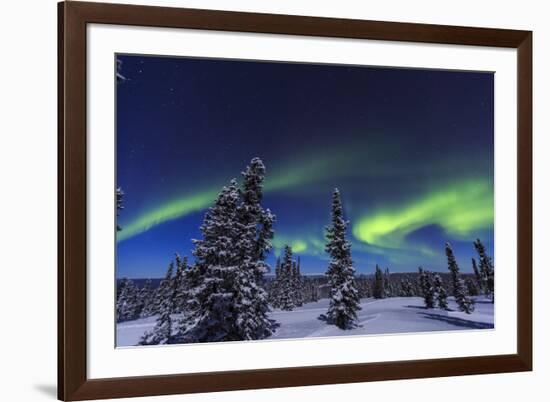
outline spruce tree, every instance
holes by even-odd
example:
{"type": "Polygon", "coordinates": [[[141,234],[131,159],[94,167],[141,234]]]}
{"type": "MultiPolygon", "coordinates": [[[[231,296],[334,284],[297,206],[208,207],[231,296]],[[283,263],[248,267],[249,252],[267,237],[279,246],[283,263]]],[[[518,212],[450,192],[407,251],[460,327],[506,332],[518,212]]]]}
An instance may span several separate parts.
{"type": "Polygon", "coordinates": [[[460,311],[470,314],[474,311],[475,307],[474,304],[474,300],[468,297],[466,288],[464,282],[460,277],[459,267],[456,261],[451,245],[447,241],[445,248],[445,250],[448,262],[448,268],[451,274],[453,293],[455,300],[458,305],[460,311]]]}
{"type": "Polygon", "coordinates": [[[472,263],[472,267],[477,285],[479,290],[484,291],[485,285],[482,277],[477,265],[475,258],[471,258],[472,263]]]}
{"type": "Polygon", "coordinates": [[[479,289],[476,282],[471,278],[467,278],[465,282],[466,287],[469,295],[471,296],[475,296],[479,295],[479,289]]]}
{"type": "Polygon", "coordinates": [[[173,323],[172,316],[175,312],[175,302],[177,293],[173,274],[174,266],[174,262],[170,262],[167,272],[164,279],[161,283],[157,292],[158,302],[158,315],[154,328],[143,335],[139,343],[141,345],[147,345],[166,344],[171,343],[173,336],[173,323]]]}
{"type": "Polygon", "coordinates": [[[285,245],[283,258],[280,269],[281,273],[281,283],[279,303],[279,307],[283,310],[289,311],[294,309],[296,307],[295,303],[294,290],[294,284],[292,274],[292,266],[293,262],[292,257],[292,250],[289,245],[285,245]]]}
{"type": "Polygon", "coordinates": [[[303,276],[302,279],[303,299],[305,303],[315,302],[319,300],[319,291],[318,289],[319,285],[316,279],[311,277],[303,276]]]}
{"type": "Polygon", "coordinates": [[[401,279],[400,284],[400,295],[403,296],[407,296],[408,291],[407,284],[405,280],[406,279],[401,279]]]}
{"type": "Polygon", "coordinates": [[[308,301],[311,302],[316,302],[319,300],[318,285],[314,279],[307,279],[307,284],[308,284],[307,288],[309,297],[308,296],[308,301]]]}
{"type": "Polygon", "coordinates": [[[359,292],[359,297],[362,298],[367,298],[371,296],[370,290],[369,281],[365,276],[361,275],[361,276],[356,277],[356,282],[359,292]]]}
{"type": "Polygon", "coordinates": [[[240,238],[241,231],[237,223],[237,211],[239,196],[236,180],[232,180],[229,186],[223,188],[212,207],[207,212],[200,228],[202,235],[202,239],[194,240],[195,246],[193,253],[195,257],[195,264],[189,271],[190,288],[185,299],[185,314],[179,324],[177,339],[183,343],[196,342],[207,342],[240,340],[236,326],[235,307],[235,279],[239,268],[240,256],[236,245],[240,238]]]}
{"type": "Polygon", "coordinates": [[[413,286],[409,278],[405,278],[401,280],[401,292],[402,296],[406,297],[410,297],[414,296],[414,291],[413,286]]]}
{"type": "Polygon", "coordinates": [[[376,265],[374,279],[373,293],[373,297],[377,299],[380,299],[385,297],[384,286],[384,279],[382,271],[379,267],[380,266],[376,265]]]}
{"type": "Polygon", "coordinates": [[[239,190],[240,200],[236,213],[238,229],[242,232],[236,244],[240,257],[235,286],[235,309],[237,313],[235,326],[240,339],[262,339],[272,334],[274,330],[272,321],[268,318],[269,306],[268,295],[263,286],[264,282],[264,275],[271,269],[265,260],[272,247],[272,240],[274,235],[273,226],[275,217],[269,209],[264,209],[261,204],[263,196],[263,185],[266,169],[261,159],[256,157],[252,159],[249,165],[242,174],[243,180],[242,188],[239,190]]]}
{"type": "Polygon", "coordinates": [[[140,309],[139,290],[138,288],[131,279],[129,285],[125,287],[126,295],[126,310],[123,309],[123,316],[125,320],[134,320],[139,318],[140,309]]]}
{"type": "MultiPolygon", "coordinates": [[[[116,190],[116,211],[117,211],[116,215],[118,218],[120,210],[124,209],[123,201],[124,197],[124,192],[121,187],[117,187],[116,190]]],[[[117,231],[121,231],[123,229],[117,224],[117,231]]]]}
{"type": "Polygon", "coordinates": [[[124,277],[120,285],[120,290],[118,298],[117,297],[116,308],[117,322],[132,320],[138,318],[139,314],[139,292],[132,280],[124,277]]]}
{"type": "Polygon", "coordinates": [[[173,285],[175,294],[174,301],[174,313],[183,313],[185,308],[186,286],[186,275],[189,268],[187,256],[182,258],[179,254],[175,254],[175,261],[176,271],[173,280],[173,285]]]}
{"type": "Polygon", "coordinates": [[[304,302],[304,298],[305,300],[304,294],[305,290],[304,289],[305,285],[304,284],[304,276],[302,276],[301,271],[301,260],[300,256],[298,256],[297,263],[297,274],[298,282],[297,284],[300,295],[300,300],[301,306],[304,302]]]}
{"type": "Polygon", "coordinates": [[[406,282],[407,280],[409,291],[408,296],[411,297],[415,296],[415,285],[411,278],[407,277],[406,282]]]}
{"type": "Polygon", "coordinates": [[[474,246],[479,256],[479,263],[480,273],[485,286],[484,287],[485,294],[490,297],[491,300],[494,304],[494,266],[491,257],[488,256],[486,249],[479,238],[474,242],[474,246]]]}
{"type": "Polygon", "coordinates": [[[325,249],[331,259],[329,266],[326,273],[330,287],[330,301],[328,310],[326,315],[329,322],[334,324],[342,329],[347,329],[354,326],[357,318],[357,311],[361,309],[359,297],[355,281],[355,271],[351,257],[351,246],[350,242],[346,240],[346,231],[348,222],[344,220],[343,209],[339,190],[335,189],[333,193],[332,202],[332,221],[330,226],[326,230],[327,243],[325,249]]]}
{"type": "Polygon", "coordinates": [[[302,306],[304,301],[303,300],[302,278],[301,277],[299,263],[295,261],[292,265],[292,283],[294,302],[295,306],[298,307],[302,306]]]}
{"type": "Polygon", "coordinates": [[[253,269],[237,269],[234,286],[234,306],[235,320],[234,324],[237,339],[242,340],[247,340],[262,339],[268,336],[272,333],[272,324],[267,317],[268,307],[267,294],[263,288],[258,282],[253,269]],[[261,297],[265,301],[265,305],[257,303],[257,297],[261,297]]]}
{"type": "Polygon", "coordinates": [[[213,206],[207,212],[201,227],[202,239],[195,241],[195,265],[188,270],[186,277],[188,289],[184,307],[185,314],[179,325],[177,340],[181,342],[208,342],[238,340],[261,339],[271,335],[273,331],[273,324],[267,315],[269,309],[267,293],[264,288],[264,274],[270,271],[265,259],[272,246],[274,215],[268,210],[264,210],[261,205],[265,168],[260,158],[254,158],[243,174],[243,184],[241,190],[233,179],[229,186],[223,188],[213,206]]]}
{"type": "Polygon", "coordinates": [[[447,294],[440,275],[436,274],[433,281],[434,287],[434,291],[438,306],[441,309],[446,310],[448,309],[447,294]]]}
{"type": "Polygon", "coordinates": [[[173,282],[174,268],[174,264],[172,260],[168,267],[164,278],[161,280],[160,284],[155,293],[155,296],[153,308],[153,314],[160,314],[162,309],[163,302],[171,293],[173,282]]]}
{"type": "Polygon", "coordinates": [[[122,292],[127,283],[128,279],[128,278],[125,277],[121,279],[116,281],[116,297],[117,303],[122,292]]]}
{"type": "Polygon", "coordinates": [[[140,290],[139,293],[140,307],[140,311],[139,316],[142,318],[152,315],[152,311],[154,304],[154,292],[152,288],[152,283],[150,279],[148,279],[140,290]]]}
{"type": "Polygon", "coordinates": [[[279,256],[276,261],[275,270],[275,277],[271,284],[269,292],[269,297],[271,305],[276,308],[280,306],[281,284],[282,279],[281,278],[281,261],[279,256]]]}
{"type": "Polygon", "coordinates": [[[419,278],[423,297],[426,308],[434,308],[435,304],[434,298],[435,294],[434,287],[432,281],[432,275],[429,271],[425,270],[421,267],[419,267],[419,278]]]}
{"type": "Polygon", "coordinates": [[[390,279],[389,268],[386,268],[384,272],[383,278],[383,282],[384,296],[385,298],[390,297],[391,297],[392,294],[391,290],[390,279]]]}

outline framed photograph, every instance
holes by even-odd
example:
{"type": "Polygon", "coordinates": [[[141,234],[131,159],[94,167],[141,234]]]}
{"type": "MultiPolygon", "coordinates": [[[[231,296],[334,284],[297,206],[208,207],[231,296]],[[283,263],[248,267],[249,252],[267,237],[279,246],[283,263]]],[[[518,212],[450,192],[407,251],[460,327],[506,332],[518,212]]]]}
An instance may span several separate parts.
{"type": "Polygon", "coordinates": [[[532,32],[524,31],[80,2],[59,2],[59,356],[58,396],[62,401],[522,371],[532,369],[532,32]]]}

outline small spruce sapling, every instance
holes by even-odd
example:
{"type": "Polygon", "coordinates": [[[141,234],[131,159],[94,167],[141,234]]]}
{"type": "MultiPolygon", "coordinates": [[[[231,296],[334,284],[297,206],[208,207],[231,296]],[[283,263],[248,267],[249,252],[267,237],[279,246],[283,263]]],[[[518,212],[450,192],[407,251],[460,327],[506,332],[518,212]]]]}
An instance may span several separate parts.
{"type": "Polygon", "coordinates": [[[154,328],[143,335],[139,342],[140,345],[147,345],[166,344],[171,343],[173,336],[172,332],[173,326],[172,314],[174,314],[175,308],[176,289],[175,282],[173,277],[174,263],[171,261],[164,280],[162,281],[158,292],[160,300],[159,311],[159,315],[156,321],[154,328]]]}
{"type": "Polygon", "coordinates": [[[435,295],[437,302],[439,308],[443,310],[447,310],[448,308],[447,293],[440,275],[439,274],[435,274],[434,279],[434,289],[435,295]]]}

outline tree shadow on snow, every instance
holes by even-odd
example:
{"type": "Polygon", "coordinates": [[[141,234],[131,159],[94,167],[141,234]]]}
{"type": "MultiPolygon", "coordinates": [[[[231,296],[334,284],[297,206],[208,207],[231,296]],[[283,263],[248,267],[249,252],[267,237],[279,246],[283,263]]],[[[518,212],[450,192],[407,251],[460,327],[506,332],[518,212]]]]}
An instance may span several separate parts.
{"type": "Polygon", "coordinates": [[[439,311],[453,311],[452,309],[448,308],[444,309],[440,308],[433,307],[435,308],[428,308],[424,306],[420,306],[408,305],[403,307],[408,308],[409,308],[421,310],[426,310],[424,311],[436,309],[439,311]]]}
{"type": "Polygon", "coordinates": [[[456,317],[452,317],[430,313],[417,313],[426,318],[443,322],[460,327],[472,329],[493,329],[495,325],[488,323],[471,321],[456,317]]]}
{"type": "Polygon", "coordinates": [[[423,310],[427,310],[428,309],[424,306],[407,305],[403,307],[410,308],[423,310]]]}
{"type": "MultiPolygon", "coordinates": [[[[329,325],[334,325],[336,326],[333,322],[329,321],[327,316],[325,314],[321,314],[318,316],[318,320],[322,321],[329,325]]],[[[354,324],[346,328],[339,328],[345,330],[350,330],[358,328],[362,328],[363,326],[359,324],[354,324]]]]}
{"type": "Polygon", "coordinates": [[[488,300],[477,300],[476,299],[475,304],[495,304],[492,301],[488,300]]]}
{"type": "Polygon", "coordinates": [[[322,321],[328,324],[331,324],[328,319],[328,318],[325,314],[321,314],[318,316],[318,320],[322,321]]]}
{"type": "Polygon", "coordinates": [[[273,319],[269,319],[271,327],[272,330],[274,331],[280,327],[281,325],[280,323],[273,319]]]}

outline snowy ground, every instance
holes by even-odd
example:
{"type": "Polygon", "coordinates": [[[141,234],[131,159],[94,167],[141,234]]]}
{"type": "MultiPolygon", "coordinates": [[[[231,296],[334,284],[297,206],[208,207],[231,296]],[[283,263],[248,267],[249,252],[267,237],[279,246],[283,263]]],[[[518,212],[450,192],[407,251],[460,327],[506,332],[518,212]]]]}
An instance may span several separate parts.
{"type": "MultiPolygon", "coordinates": [[[[362,309],[358,314],[358,327],[350,330],[341,330],[333,325],[329,325],[318,317],[326,312],[329,300],[323,299],[315,303],[310,303],[291,311],[275,310],[269,315],[280,324],[275,333],[270,339],[298,338],[311,337],[327,337],[347,335],[383,334],[434,331],[449,331],[479,329],[490,329],[494,327],[494,304],[482,298],[477,298],[475,312],[470,315],[456,311],[456,305],[453,300],[449,298],[449,306],[452,311],[444,311],[437,309],[425,309],[421,297],[397,297],[379,300],[371,299],[363,299],[361,303],[362,309]]],[[[157,317],[148,318],[125,322],[117,324],[117,346],[131,346],[136,344],[145,331],[152,329],[157,317]]]]}

